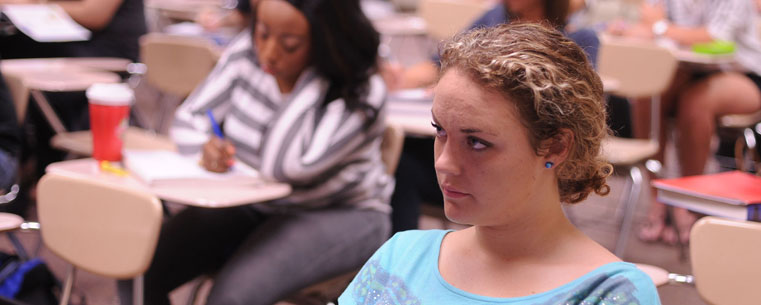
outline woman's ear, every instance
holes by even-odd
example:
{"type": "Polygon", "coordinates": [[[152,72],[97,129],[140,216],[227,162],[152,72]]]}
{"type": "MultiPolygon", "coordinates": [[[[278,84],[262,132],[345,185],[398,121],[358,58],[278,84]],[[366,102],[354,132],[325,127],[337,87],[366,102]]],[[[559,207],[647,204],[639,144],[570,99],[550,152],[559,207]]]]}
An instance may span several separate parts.
{"type": "Polygon", "coordinates": [[[574,133],[570,129],[563,128],[559,129],[557,134],[548,139],[543,140],[543,147],[547,147],[547,152],[544,156],[545,160],[557,165],[565,161],[570,153],[573,141],[574,141],[574,133]]]}

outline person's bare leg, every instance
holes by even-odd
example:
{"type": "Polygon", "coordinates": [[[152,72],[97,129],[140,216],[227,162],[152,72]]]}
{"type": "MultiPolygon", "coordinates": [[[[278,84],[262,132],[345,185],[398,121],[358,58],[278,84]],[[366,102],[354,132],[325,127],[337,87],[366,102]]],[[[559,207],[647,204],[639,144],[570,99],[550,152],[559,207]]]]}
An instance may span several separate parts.
{"type": "MultiPolygon", "coordinates": [[[[683,176],[702,174],[710,154],[710,147],[712,135],[714,134],[716,118],[722,115],[751,113],[761,108],[761,93],[752,81],[744,75],[736,73],[717,73],[689,86],[678,99],[677,112],[677,119],[678,137],[676,141],[681,172],[683,176]]],[[[682,242],[687,242],[689,238],[689,230],[696,218],[693,214],[681,209],[674,209],[674,221],[679,233],[679,237],[682,242]]]]}
{"type": "MultiPolygon", "coordinates": [[[[666,118],[675,106],[677,93],[684,87],[688,80],[689,72],[680,70],[676,75],[669,88],[661,97],[660,117],[659,132],[659,150],[654,158],[665,165],[664,154],[665,143],[667,139],[666,132],[668,127],[666,118]]],[[[651,188],[651,196],[650,203],[647,214],[647,222],[639,229],[638,236],[641,241],[652,242],[662,239],[664,232],[667,228],[665,223],[667,210],[665,205],[656,201],[655,194],[655,190],[651,188]]],[[[634,138],[649,139],[651,135],[650,129],[651,125],[651,102],[649,98],[642,98],[634,101],[632,108],[632,116],[634,138]]]]}

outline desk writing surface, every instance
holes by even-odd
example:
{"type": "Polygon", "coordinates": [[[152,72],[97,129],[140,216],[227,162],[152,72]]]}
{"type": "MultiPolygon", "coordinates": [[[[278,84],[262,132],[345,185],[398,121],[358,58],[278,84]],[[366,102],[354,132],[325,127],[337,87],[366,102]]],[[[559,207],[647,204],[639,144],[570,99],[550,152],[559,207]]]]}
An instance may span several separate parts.
{"type": "Polygon", "coordinates": [[[68,175],[136,188],[149,192],[164,200],[192,206],[212,208],[217,208],[237,206],[283,198],[291,193],[291,185],[263,180],[261,184],[244,186],[220,186],[208,187],[201,183],[197,184],[178,186],[167,186],[151,187],[131,176],[121,176],[101,171],[95,159],[86,158],[57,162],[53,163],[46,168],[46,172],[68,175]]]}
{"type": "Polygon", "coordinates": [[[0,67],[4,74],[13,75],[21,79],[27,89],[46,91],[79,91],[86,90],[92,83],[113,83],[122,81],[115,72],[124,71],[129,61],[124,59],[113,58],[38,58],[36,59],[13,59],[0,61],[0,67]]]}
{"type": "MultiPolygon", "coordinates": [[[[147,130],[130,126],[125,131],[123,141],[125,149],[148,149],[176,151],[176,145],[166,136],[154,134],[147,130]]],[[[92,156],[92,134],[88,129],[87,131],[67,132],[69,133],[55,135],[51,140],[51,146],[72,152],[81,156],[92,156]]]]}
{"type": "Polygon", "coordinates": [[[102,57],[75,57],[73,58],[55,58],[55,59],[64,61],[65,64],[70,67],[76,66],[85,69],[89,69],[99,71],[122,72],[126,72],[128,66],[131,62],[130,60],[122,58],[102,57]]]}
{"type": "Polygon", "coordinates": [[[681,62],[686,63],[709,65],[718,65],[733,64],[736,62],[734,54],[721,54],[717,55],[696,53],[691,50],[683,48],[677,48],[675,49],[671,49],[672,54],[681,62]]]}
{"type": "Polygon", "coordinates": [[[372,22],[378,32],[384,35],[395,35],[399,36],[406,35],[426,35],[427,31],[426,24],[424,20],[418,16],[414,15],[398,14],[372,20],[372,22]]]}
{"type": "MultiPolygon", "coordinates": [[[[39,58],[37,59],[17,59],[0,61],[0,67],[4,74],[17,81],[16,92],[12,95],[24,98],[27,94],[31,95],[42,111],[46,119],[58,134],[67,130],[41,91],[60,92],[83,91],[95,83],[117,83],[122,81],[118,74],[109,71],[117,71],[127,66],[123,59],[105,58],[82,58],[78,59],[62,58],[39,58]]],[[[16,104],[20,107],[26,107],[25,101],[15,100],[16,104]]],[[[25,109],[18,109],[18,113],[25,113],[25,109]]]]}
{"type": "Polygon", "coordinates": [[[67,58],[38,58],[16,59],[3,59],[0,63],[0,68],[3,72],[12,71],[18,71],[20,72],[34,70],[57,70],[61,69],[84,70],[101,71],[122,72],[126,71],[127,67],[131,62],[130,60],[121,58],[105,57],[71,57],[67,58]]]}
{"type": "Polygon", "coordinates": [[[639,38],[628,37],[611,35],[606,33],[600,33],[599,37],[601,41],[612,41],[634,45],[656,45],[662,48],[669,50],[679,62],[688,64],[707,65],[732,65],[736,62],[734,54],[707,54],[697,53],[693,51],[687,46],[678,45],[675,41],[667,39],[650,40],[639,38]]]}
{"type": "Polygon", "coordinates": [[[429,94],[426,98],[421,98],[417,92],[413,90],[403,90],[390,94],[387,103],[387,121],[400,127],[407,135],[426,136],[435,136],[435,130],[431,125],[432,115],[431,117],[432,98],[429,94]],[[417,98],[409,98],[413,96],[417,98]]]}
{"type": "Polygon", "coordinates": [[[26,87],[30,90],[36,90],[52,92],[84,91],[95,83],[117,83],[121,82],[121,78],[116,74],[112,72],[92,71],[74,71],[50,70],[48,71],[29,71],[18,74],[22,79],[26,87]]]}
{"type": "Polygon", "coordinates": [[[166,17],[179,20],[189,21],[193,21],[201,10],[206,7],[213,7],[222,8],[226,2],[222,0],[147,0],[144,4],[146,8],[154,10],[166,17]]]}

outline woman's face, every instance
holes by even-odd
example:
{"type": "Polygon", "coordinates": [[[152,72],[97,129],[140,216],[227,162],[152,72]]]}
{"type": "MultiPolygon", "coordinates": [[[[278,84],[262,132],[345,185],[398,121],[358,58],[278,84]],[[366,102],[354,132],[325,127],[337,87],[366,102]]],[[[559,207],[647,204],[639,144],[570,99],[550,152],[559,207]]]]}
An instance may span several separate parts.
{"type": "Polygon", "coordinates": [[[536,154],[529,141],[528,132],[518,119],[518,113],[512,102],[495,91],[485,89],[456,68],[452,68],[444,74],[434,90],[434,100],[432,109],[433,121],[437,131],[434,147],[435,168],[444,199],[445,212],[448,218],[456,223],[479,225],[499,225],[517,215],[524,215],[542,184],[548,181],[548,170],[544,166],[545,160],[536,154]]]}
{"type": "Polygon", "coordinates": [[[309,63],[309,57],[311,45],[310,28],[306,17],[296,8],[285,1],[279,0],[261,0],[257,8],[257,20],[254,31],[254,43],[262,69],[273,76],[276,80],[282,92],[286,93],[291,91],[298,78],[309,63]]]}

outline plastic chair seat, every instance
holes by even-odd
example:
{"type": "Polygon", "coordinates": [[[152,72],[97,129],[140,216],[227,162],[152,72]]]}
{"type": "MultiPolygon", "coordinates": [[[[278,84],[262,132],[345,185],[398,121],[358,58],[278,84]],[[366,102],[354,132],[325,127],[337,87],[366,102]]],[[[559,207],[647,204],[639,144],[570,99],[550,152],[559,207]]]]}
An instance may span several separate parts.
{"type": "Polygon", "coordinates": [[[602,151],[603,158],[615,166],[632,166],[642,162],[652,157],[657,153],[659,146],[655,141],[644,139],[633,139],[614,137],[608,137],[603,142],[603,147],[602,151]]]}

